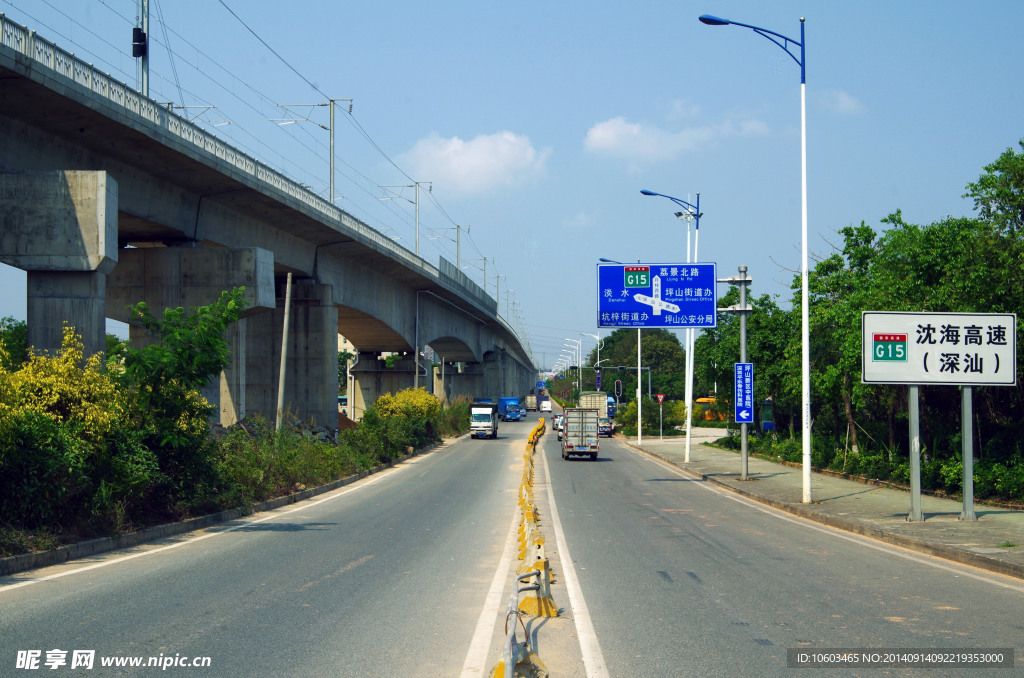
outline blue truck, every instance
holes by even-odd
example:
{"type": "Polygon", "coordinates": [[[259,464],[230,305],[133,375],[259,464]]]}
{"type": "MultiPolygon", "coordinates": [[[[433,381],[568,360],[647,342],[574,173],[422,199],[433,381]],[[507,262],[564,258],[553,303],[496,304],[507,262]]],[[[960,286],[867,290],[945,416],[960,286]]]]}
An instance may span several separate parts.
{"type": "Polygon", "coordinates": [[[520,421],[524,415],[520,403],[519,398],[515,397],[503,397],[498,399],[498,412],[499,418],[503,421],[520,421]]]}

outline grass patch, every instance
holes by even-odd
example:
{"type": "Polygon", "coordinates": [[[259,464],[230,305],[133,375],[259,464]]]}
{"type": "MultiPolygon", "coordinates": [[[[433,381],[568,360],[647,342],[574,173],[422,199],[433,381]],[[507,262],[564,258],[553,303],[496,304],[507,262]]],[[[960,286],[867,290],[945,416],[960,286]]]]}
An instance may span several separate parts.
{"type": "Polygon", "coordinates": [[[25,553],[38,552],[54,549],[61,545],[61,539],[47,528],[43,528],[30,530],[5,527],[0,527],[0,557],[6,557],[25,553]]]}

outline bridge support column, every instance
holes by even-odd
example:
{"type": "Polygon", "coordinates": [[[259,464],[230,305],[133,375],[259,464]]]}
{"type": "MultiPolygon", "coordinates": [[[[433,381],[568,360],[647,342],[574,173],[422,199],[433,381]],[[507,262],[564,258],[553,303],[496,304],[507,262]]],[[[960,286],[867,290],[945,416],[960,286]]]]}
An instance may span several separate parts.
{"type": "MultiPolygon", "coordinates": [[[[238,287],[245,287],[246,316],[264,313],[275,306],[272,252],[257,248],[238,249],[193,247],[121,249],[120,259],[108,282],[108,310],[112,318],[129,323],[134,322],[127,307],[145,301],[153,315],[160,318],[166,308],[207,306],[215,302],[223,292],[238,287]]],[[[235,423],[251,410],[247,401],[247,317],[225,330],[232,360],[219,377],[202,389],[203,396],[218,409],[220,423],[227,426],[235,423]]],[[[155,342],[155,337],[142,327],[130,326],[130,344],[137,349],[155,342]]]]}
{"type": "Polygon", "coordinates": [[[355,407],[354,412],[359,417],[384,393],[393,393],[413,387],[415,363],[412,354],[392,359],[392,366],[388,368],[386,359],[380,359],[376,352],[360,352],[358,364],[350,370],[354,383],[354,394],[349,395],[350,406],[355,395],[355,407]]]}
{"type": "MultiPolygon", "coordinates": [[[[332,286],[299,281],[293,282],[291,305],[289,314],[288,351],[286,358],[284,404],[285,410],[302,420],[332,431],[338,426],[338,384],[337,365],[338,343],[338,314],[333,302],[332,286]]],[[[265,313],[247,319],[246,336],[247,353],[246,368],[247,379],[246,400],[250,411],[258,412],[270,421],[276,420],[286,285],[279,280],[277,306],[273,312],[265,313]]]]}
{"type": "Polygon", "coordinates": [[[483,364],[476,362],[461,363],[459,371],[453,374],[450,379],[446,376],[450,383],[448,387],[452,398],[463,396],[469,397],[471,400],[479,398],[493,398],[498,396],[485,389],[485,382],[483,364]]]}
{"type": "Polygon", "coordinates": [[[482,364],[483,374],[483,381],[482,388],[484,392],[484,397],[496,398],[505,396],[510,394],[505,393],[505,378],[502,352],[494,351],[486,354],[482,364]]]}
{"type": "Polygon", "coordinates": [[[118,195],[116,182],[103,171],[48,171],[44,172],[0,172],[0,203],[4,209],[0,239],[0,261],[28,272],[27,319],[28,343],[38,351],[56,352],[62,345],[64,323],[71,325],[82,338],[86,356],[105,350],[106,279],[117,262],[117,225],[118,195]]]}

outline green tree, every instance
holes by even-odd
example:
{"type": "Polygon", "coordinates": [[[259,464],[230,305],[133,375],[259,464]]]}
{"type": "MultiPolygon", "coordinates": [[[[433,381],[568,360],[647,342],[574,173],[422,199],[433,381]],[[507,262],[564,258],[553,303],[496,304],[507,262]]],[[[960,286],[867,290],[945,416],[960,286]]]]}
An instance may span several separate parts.
{"type": "MultiPolygon", "coordinates": [[[[1024,228],[1024,153],[1016,153],[1011,146],[993,163],[984,167],[985,172],[980,176],[978,181],[967,185],[967,192],[962,197],[973,198],[976,210],[978,209],[980,218],[993,224],[999,231],[1012,237],[1017,237],[1024,228]]],[[[1024,138],[1018,142],[1020,148],[1024,151],[1024,138]]]]}
{"type": "MultiPolygon", "coordinates": [[[[678,338],[672,331],[657,328],[641,330],[641,367],[650,368],[650,385],[652,392],[663,393],[673,399],[683,399],[685,387],[685,351],[678,338]]],[[[603,390],[611,392],[614,380],[622,380],[622,403],[634,400],[637,383],[636,369],[637,357],[637,333],[635,329],[619,328],[603,339],[604,345],[601,351],[603,390]]],[[[584,370],[584,385],[592,388],[595,384],[593,371],[584,370]]],[[[646,369],[642,371],[642,392],[646,398],[648,377],[646,369]]],[[[596,360],[596,348],[584,359],[586,364],[593,364],[596,360]]]]}
{"type": "Polygon", "coordinates": [[[25,321],[8,316],[0,319],[0,349],[2,349],[3,363],[0,367],[8,369],[14,369],[28,360],[27,325],[25,321]]]}
{"type": "Polygon", "coordinates": [[[144,302],[131,308],[134,319],[153,334],[157,340],[140,350],[121,344],[116,357],[120,360],[119,379],[133,399],[131,410],[135,428],[143,432],[145,445],[156,451],[161,471],[166,477],[168,497],[197,497],[214,478],[213,446],[208,436],[208,419],[213,409],[198,391],[225,368],[230,356],[224,330],[239,318],[245,306],[243,287],[225,293],[211,306],[195,307],[188,314],[181,308],[166,309],[161,319],[155,318],[144,302]]]}

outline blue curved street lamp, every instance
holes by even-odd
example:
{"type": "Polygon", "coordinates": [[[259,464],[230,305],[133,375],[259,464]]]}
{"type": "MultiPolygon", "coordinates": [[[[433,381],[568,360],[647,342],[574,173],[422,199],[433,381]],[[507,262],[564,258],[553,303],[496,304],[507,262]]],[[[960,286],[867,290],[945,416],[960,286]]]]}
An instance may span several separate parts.
{"type": "MultiPolygon", "coordinates": [[[[692,414],[691,410],[693,403],[694,340],[695,332],[693,328],[687,328],[686,339],[686,374],[685,395],[687,406],[687,433],[684,462],[690,462],[692,414]]],[[[675,213],[678,218],[686,220],[694,219],[696,232],[693,261],[698,261],[699,233],[699,220],[702,215],[699,208],[700,193],[697,194],[697,204],[695,205],[681,199],[647,190],[640,190],[644,196],[655,196],[667,198],[686,211],[675,213]]],[[[689,230],[687,226],[687,263],[691,263],[690,259],[689,238],[689,230]]]]}
{"type": "Polygon", "coordinates": [[[800,17],[800,41],[795,40],[779,33],[755,26],[709,15],[702,15],[698,18],[702,23],[713,26],[734,25],[751,29],[756,33],[769,40],[782,49],[800,66],[801,86],[801,160],[802,182],[802,254],[801,277],[801,344],[802,394],[803,494],[802,503],[811,503],[811,462],[809,334],[808,254],[807,231],[807,180],[806,157],[806,78],[805,37],[805,19],[800,17]],[[791,45],[799,48],[799,58],[791,49],[791,45]]]}

